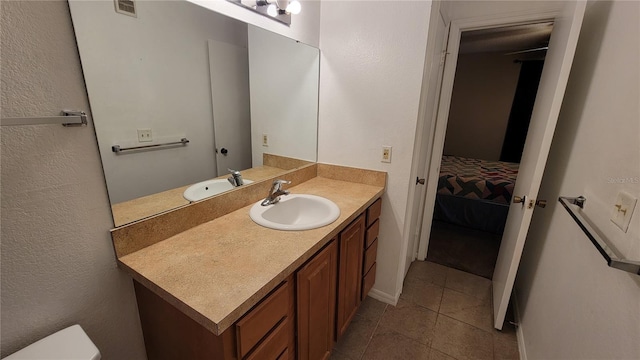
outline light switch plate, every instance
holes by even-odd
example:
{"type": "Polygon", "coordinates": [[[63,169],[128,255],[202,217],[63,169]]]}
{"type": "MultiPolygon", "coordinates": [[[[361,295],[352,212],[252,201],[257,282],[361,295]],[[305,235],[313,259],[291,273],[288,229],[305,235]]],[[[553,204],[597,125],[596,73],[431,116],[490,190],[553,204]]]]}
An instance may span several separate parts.
{"type": "Polygon", "coordinates": [[[269,134],[262,134],[262,146],[267,147],[269,146],[268,135],[269,134]]]}
{"type": "Polygon", "coordinates": [[[630,222],[632,216],[637,202],[637,199],[628,194],[624,192],[619,192],[614,205],[612,212],[611,221],[617,225],[622,231],[626,233],[628,229],[630,222]]]}

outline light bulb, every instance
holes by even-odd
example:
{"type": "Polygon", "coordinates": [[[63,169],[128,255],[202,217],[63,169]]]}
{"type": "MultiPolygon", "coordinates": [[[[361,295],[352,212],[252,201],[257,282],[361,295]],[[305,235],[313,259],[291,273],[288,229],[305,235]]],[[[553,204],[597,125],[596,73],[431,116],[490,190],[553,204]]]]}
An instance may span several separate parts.
{"type": "Polygon", "coordinates": [[[277,6],[274,4],[270,4],[267,9],[268,16],[269,15],[273,17],[276,17],[278,14],[277,6]]]}
{"type": "Polygon", "coordinates": [[[290,2],[289,3],[286,9],[286,12],[293,14],[299,14],[301,10],[301,5],[299,1],[295,0],[294,0],[290,2]]]}

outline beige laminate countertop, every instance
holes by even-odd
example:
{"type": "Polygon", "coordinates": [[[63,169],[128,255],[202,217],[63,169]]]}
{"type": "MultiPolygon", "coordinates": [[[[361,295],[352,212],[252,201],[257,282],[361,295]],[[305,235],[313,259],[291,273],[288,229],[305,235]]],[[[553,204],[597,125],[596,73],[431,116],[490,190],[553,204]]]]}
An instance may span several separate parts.
{"type": "Polygon", "coordinates": [[[256,224],[249,217],[250,205],[118,259],[134,278],[190,317],[218,336],[223,332],[334,237],[383,193],[384,187],[361,184],[316,177],[289,189],[293,193],[311,194],[325,197],[335,202],[341,210],[340,217],[332,224],[316,229],[304,231],[281,231],[269,229],[256,224]]]}
{"type": "MultiPolygon", "coordinates": [[[[191,185],[187,185],[181,187],[119,203],[113,205],[112,210],[115,225],[119,226],[176,208],[191,203],[183,197],[184,191],[191,185]]],[[[258,181],[281,174],[286,170],[280,168],[269,166],[259,166],[254,168],[243,170],[242,173],[244,178],[254,181],[258,181]]],[[[214,179],[226,179],[229,175],[227,174],[214,179]]]]}

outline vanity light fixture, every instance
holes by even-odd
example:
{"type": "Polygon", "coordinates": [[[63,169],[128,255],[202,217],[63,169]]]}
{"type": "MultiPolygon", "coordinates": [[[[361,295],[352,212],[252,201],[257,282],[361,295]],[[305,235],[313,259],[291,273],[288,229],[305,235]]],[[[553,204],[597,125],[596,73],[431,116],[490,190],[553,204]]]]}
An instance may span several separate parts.
{"type": "Polygon", "coordinates": [[[301,3],[297,0],[291,0],[293,1],[285,0],[241,0],[242,4],[257,9],[261,7],[267,7],[267,14],[273,17],[280,15],[289,15],[293,14],[295,15],[301,13],[301,3]]]}

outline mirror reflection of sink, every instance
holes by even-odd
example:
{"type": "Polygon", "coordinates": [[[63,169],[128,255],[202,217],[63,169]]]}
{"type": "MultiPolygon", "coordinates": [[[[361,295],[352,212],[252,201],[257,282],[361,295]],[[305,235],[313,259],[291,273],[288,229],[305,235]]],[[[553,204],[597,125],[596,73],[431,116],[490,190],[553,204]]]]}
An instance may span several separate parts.
{"type": "MultiPolygon", "coordinates": [[[[198,201],[217,194],[231,190],[235,188],[227,179],[215,179],[213,180],[209,180],[197,183],[189,187],[184,191],[183,196],[186,200],[193,201],[198,201]]],[[[251,183],[254,181],[250,180],[244,179],[244,186],[251,183]]]]}
{"type": "Polygon", "coordinates": [[[276,204],[264,206],[261,205],[262,201],[255,204],[250,210],[250,216],[254,222],[265,227],[278,230],[308,230],[318,228],[333,223],[340,215],[340,209],[333,201],[319,196],[302,194],[291,194],[293,195],[282,196],[280,201],[276,204]]]}

